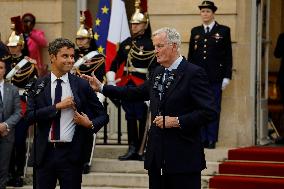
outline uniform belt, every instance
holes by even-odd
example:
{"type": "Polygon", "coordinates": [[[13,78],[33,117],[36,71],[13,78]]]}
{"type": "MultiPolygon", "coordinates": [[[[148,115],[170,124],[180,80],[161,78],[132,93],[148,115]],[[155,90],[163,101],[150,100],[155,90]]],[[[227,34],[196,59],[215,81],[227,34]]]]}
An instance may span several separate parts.
{"type": "Polygon", "coordinates": [[[124,67],[124,71],[132,72],[136,72],[146,74],[148,73],[148,69],[146,68],[142,68],[128,67],[124,67]]]}
{"type": "Polygon", "coordinates": [[[52,148],[62,148],[69,147],[71,144],[71,142],[48,142],[48,146],[52,148]]]}

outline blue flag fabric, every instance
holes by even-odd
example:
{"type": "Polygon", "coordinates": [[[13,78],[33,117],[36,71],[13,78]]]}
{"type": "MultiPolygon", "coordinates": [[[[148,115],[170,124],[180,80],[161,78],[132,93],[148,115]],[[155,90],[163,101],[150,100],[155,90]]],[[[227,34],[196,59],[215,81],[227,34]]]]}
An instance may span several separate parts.
{"type": "Polygon", "coordinates": [[[105,56],[106,52],[106,45],[108,34],[109,26],[111,11],[110,0],[100,0],[96,17],[95,23],[93,28],[94,32],[94,38],[96,42],[96,44],[98,48],[98,52],[104,54],[105,56]]]}

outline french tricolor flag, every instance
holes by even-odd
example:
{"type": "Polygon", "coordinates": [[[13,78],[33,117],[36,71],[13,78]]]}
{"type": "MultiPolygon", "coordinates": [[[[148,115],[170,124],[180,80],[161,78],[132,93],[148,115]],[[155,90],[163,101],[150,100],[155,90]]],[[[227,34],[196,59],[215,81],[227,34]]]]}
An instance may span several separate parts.
{"type": "Polygon", "coordinates": [[[106,72],[109,71],[111,65],[113,60],[115,57],[117,52],[117,48],[120,43],[129,37],[130,37],[130,33],[128,23],[125,6],[125,4],[123,0],[112,0],[112,4],[110,22],[107,41],[106,48],[106,64],[105,66],[106,72]]]}

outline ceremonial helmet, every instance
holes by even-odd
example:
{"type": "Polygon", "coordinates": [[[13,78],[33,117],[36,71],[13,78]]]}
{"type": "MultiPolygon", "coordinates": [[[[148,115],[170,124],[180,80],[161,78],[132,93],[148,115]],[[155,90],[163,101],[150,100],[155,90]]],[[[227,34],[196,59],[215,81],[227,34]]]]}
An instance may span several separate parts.
{"type": "Polygon", "coordinates": [[[92,18],[91,14],[89,10],[85,10],[87,11],[80,11],[80,26],[77,32],[76,37],[77,38],[91,38],[93,37],[92,28],[92,18]]]}
{"type": "Polygon", "coordinates": [[[11,20],[11,28],[12,32],[8,40],[8,42],[7,46],[15,46],[19,45],[24,46],[24,38],[22,32],[23,34],[23,29],[22,25],[21,18],[20,16],[15,16],[17,17],[12,17],[11,20]]]}
{"type": "Polygon", "coordinates": [[[149,17],[147,13],[146,12],[144,13],[141,12],[140,4],[140,0],[136,0],[135,3],[135,11],[133,15],[131,16],[130,23],[133,24],[146,23],[146,28],[147,28],[149,20],[149,17]]]}

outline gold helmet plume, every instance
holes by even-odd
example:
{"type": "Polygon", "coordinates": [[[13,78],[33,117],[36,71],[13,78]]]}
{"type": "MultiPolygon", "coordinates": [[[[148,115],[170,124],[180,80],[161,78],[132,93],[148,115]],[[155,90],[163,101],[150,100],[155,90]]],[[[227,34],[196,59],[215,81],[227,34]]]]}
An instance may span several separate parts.
{"type": "Polygon", "coordinates": [[[133,24],[146,23],[146,28],[147,28],[149,20],[148,14],[146,13],[143,14],[141,11],[140,4],[140,0],[136,0],[135,3],[135,11],[133,15],[131,16],[130,23],[133,24]]]}
{"type": "Polygon", "coordinates": [[[21,45],[23,48],[24,44],[24,38],[22,32],[23,34],[23,29],[22,25],[21,18],[20,16],[15,16],[17,17],[12,17],[11,20],[11,28],[12,32],[9,38],[7,46],[14,46],[21,45]]]}
{"type": "Polygon", "coordinates": [[[92,31],[92,18],[91,14],[89,10],[85,10],[87,11],[80,11],[81,16],[80,17],[80,26],[77,32],[76,37],[77,38],[92,38],[93,34],[92,31]]]}

